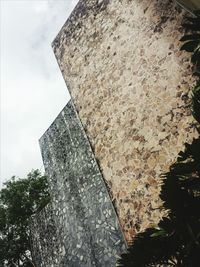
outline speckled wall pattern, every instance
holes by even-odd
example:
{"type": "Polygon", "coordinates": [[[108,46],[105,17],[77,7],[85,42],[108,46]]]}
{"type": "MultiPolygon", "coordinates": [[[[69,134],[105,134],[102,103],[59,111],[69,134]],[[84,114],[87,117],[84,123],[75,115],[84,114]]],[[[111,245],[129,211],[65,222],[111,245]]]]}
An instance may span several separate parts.
{"type": "Polygon", "coordinates": [[[52,205],[48,204],[45,208],[32,218],[30,223],[31,235],[32,243],[31,241],[32,251],[32,256],[37,267],[43,267],[58,266],[65,254],[65,249],[61,242],[62,238],[59,233],[58,229],[56,226],[55,218],[52,205]]]}
{"type": "Polygon", "coordinates": [[[190,142],[197,134],[188,104],[190,100],[189,88],[193,83],[189,61],[189,54],[179,51],[180,44],[179,39],[184,35],[181,25],[184,14],[183,10],[177,6],[175,2],[170,0],[107,0],[99,1],[81,0],[69,18],[52,44],[59,65],[79,115],[103,174],[105,180],[108,185],[112,199],[118,213],[121,225],[128,242],[138,232],[158,222],[165,212],[160,210],[161,202],[159,198],[161,174],[167,171],[171,163],[175,161],[179,151],[183,148],[184,141],[190,142]]]}
{"type": "Polygon", "coordinates": [[[116,262],[116,255],[120,255],[126,248],[125,240],[116,214],[108,193],[100,171],[93,154],[89,143],[73,105],[70,101],[45,133],[40,140],[41,150],[46,174],[49,181],[49,189],[53,202],[32,220],[32,233],[34,258],[38,267],[109,267],[114,267],[116,262]],[[55,232],[47,231],[53,227],[55,228],[55,232]]]}

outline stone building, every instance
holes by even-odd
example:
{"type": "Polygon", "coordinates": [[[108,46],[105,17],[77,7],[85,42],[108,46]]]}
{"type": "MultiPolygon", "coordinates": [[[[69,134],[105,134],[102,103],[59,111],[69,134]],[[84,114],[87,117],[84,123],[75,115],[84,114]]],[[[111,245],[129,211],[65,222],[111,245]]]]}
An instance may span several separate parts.
{"type": "MultiPolygon", "coordinates": [[[[191,68],[188,54],[180,51],[180,39],[183,35],[183,29],[181,25],[186,12],[173,0],[84,0],[80,0],[78,4],[64,25],[52,44],[55,55],[68,88],[81,125],[81,131],[90,143],[82,145],[91,153],[88,159],[94,154],[95,162],[95,168],[81,158],[77,169],[81,177],[82,164],[86,164],[88,177],[95,189],[89,196],[83,186],[83,193],[74,197],[82,203],[87,210],[93,201],[91,197],[95,192],[99,192],[95,181],[100,180],[100,186],[108,204],[108,211],[112,211],[112,223],[120,244],[115,252],[111,250],[112,245],[105,236],[111,232],[100,232],[99,237],[94,239],[98,248],[91,252],[92,258],[101,259],[95,263],[91,261],[85,265],[78,263],[64,266],[114,266],[114,263],[106,265],[101,252],[100,235],[106,242],[108,261],[116,254],[125,250],[125,246],[134,238],[135,234],[153,225],[157,224],[165,213],[162,209],[162,204],[159,198],[161,174],[167,172],[170,166],[176,159],[178,154],[183,148],[186,141],[190,143],[197,135],[189,106],[190,96],[190,89],[194,81],[191,72],[191,68]],[[94,169],[96,177],[103,177],[90,180],[94,169]],[[88,200],[84,202],[84,194],[88,196],[88,200]],[[111,208],[113,203],[116,213],[111,208]],[[110,197],[108,202],[107,189],[110,197]]],[[[58,130],[64,131],[65,127],[70,129],[70,116],[66,119],[60,119],[60,126],[53,129],[41,139],[41,145],[45,168],[50,178],[50,187],[55,210],[63,205],[66,191],[58,188],[68,186],[59,180],[74,177],[73,183],[79,188],[80,182],[75,173],[70,171],[71,167],[75,162],[80,150],[81,142],[78,138],[76,149],[68,154],[66,147],[71,147],[73,142],[68,144],[69,137],[63,138],[59,137],[58,130]],[[60,140],[56,153],[53,142],[55,133],[60,140]],[[71,154],[76,155],[73,162],[69,159],[71,154]],[[53,167],[59,161],[58,172],[53,167]],[[63,196],[59,196],[59,192],[65,192],[63,196]],[[54,157],[46,155],[53,152],[54,157]]],[[[65,255],[73,258],[73,248],[78,240],[85,240],[84,237],[76,237],[76,241],[65,255]]],[[[180,2],[189,8],[197,7],[198,1],[191,1],[192,5],[187,5],[187,1],[180,2]]],[[[89,215],[85,214],[87,225],[92,225],[89,215]]],[[[70,230],[69,239],[73,231],[77,232],[79,220],[76,228],[70,230]]],[[[93,208],[92,215],[99,209],[97,204],[93,208]]],[[[68,230],[69,217],[64,218],[68,230]]],[[[105,223],[101,222],[101,230],[105,229],[105,223]]],[[[36,222],[34,230],[38,231],[36,222]]],[[[107,221],[104,215],[101,220],[107,221]]],[[[59,225],[59,217],[57,217],[57,225],[59,225]]],[[[61,233],[66,232],[62,228],[61,233]]],[[[90,231],[96,229],[91,227],[90,231]]]]}
{"type": "Polygon", "coordinates": [[[61,267],[71,266],[69,267],[115,266],[116,256],[126,249],[126,245],[120,225],[101,174],[98,166],[93,154],[89,143],[76,112],[73,103],[70,101],[57,117],[53,123],[40,139],[40,143],[43,160],[47,177],[49,178],[49,190],[53,201],[40,213],[34,219],[31,226],[33,235],[33,245],[34,259],[38,267],[58,266],[61,267]]]}

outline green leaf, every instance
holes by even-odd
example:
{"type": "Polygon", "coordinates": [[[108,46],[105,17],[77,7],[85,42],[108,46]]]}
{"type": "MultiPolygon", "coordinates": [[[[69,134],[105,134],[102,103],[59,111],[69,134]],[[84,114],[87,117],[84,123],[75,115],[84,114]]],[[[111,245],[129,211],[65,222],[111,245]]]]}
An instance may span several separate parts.
{"type": "Polygon", "coordinates": [[[196,40],[200,41],[200,34],[188,34],[190,35],[186,35],[181,38],[180,41],[196,40]]]}
{"type": "Polygon", "coordinates": [[[200,27],[199,23],[192,23],[194,24],[190,23],[184,23],[183,26],[187,31],[200,31],[200,27]]]}
{"type": "Polygon", "coordinates": [[[194,13],[196,17],[200,19],[200,10],[194,10],[193,13],[194,13]]]}
{"type": "MultiPolygon", "coordinates": [[[[200,17],[196,15],[195,17],[188,17],[188,16],[184,18],[187,20],[187,21],[192,23],[193,24],[199,24],[200,22],[200,17]]],[[[197,15],[199,11],[198,10],[194,12],[196,12],[197,15]]]]}
{"type": "Polygon", "coordinates": [[[192,52],[198,47],[199,43],[198,41],[189,41],[187,42],[181,46],[180,50],[184,50],[188,52],[192,52]]]}
{"type": "Polygon", "coordinates": [[[167,235],[167,232],[163,229],[161,229],[151,235],[151,237],[165,236],[167,235]]]}
{"type": "Polygon", "coordinates": [[[196,50],[192,56],[191,60],[194,65],[195,63],[195,65],[200,63],[200,49],[199,49],[197,50],[196,50]]]}
{"type": "Polygon", "coordinates": [[[200,80],[198,80],[194,88],[193,89],[192,107],[192,113],[195,119],[200,123],[200,80]]]}

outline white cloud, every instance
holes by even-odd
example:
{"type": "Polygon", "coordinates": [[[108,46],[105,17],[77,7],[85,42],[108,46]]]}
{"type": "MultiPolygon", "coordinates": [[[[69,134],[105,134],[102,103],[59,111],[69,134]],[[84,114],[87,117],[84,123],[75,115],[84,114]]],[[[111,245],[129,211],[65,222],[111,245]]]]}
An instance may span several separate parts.
{"type": "Polygon", "coordinates": [[[40,168],[42,164],[41,157],[39,149],[38,140],[70,98],[51,48],[51,43],[64,23],[77,2],[77,0],[39,1],[30,0],[22,1],[14,0],[12,1],[1,1],[1,86],[1,177],[2,181],[14,175],[20,176],[24,176],[33,168],[40,168]]]}
{"type": "Polygon", "coordinates": [[[48,11],[48,2],[46,1],[41,1],[39,2],[37,1],[34,8],[35,9],[35,13],[46,13],[44,12],[48,11]]]}

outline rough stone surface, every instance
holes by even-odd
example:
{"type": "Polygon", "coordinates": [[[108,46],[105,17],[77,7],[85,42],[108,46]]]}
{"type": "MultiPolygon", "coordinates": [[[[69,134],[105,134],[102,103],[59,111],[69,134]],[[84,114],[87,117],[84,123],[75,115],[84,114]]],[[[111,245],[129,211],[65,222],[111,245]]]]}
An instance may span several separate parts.
{"type": "Polygon", "coordinates": [[[126,245],[120,225],[112,203],[98,166],[93,154],[89,143],[73,105],[70,101],[43,136],[40,140],[41,150],[46,174],[49,180],[49,188],[52,199],[52,215],[45,217],[46,209],[34,220],[32,237],[36,235],[36,239],[33,238],[33,249],[38,243],[42,250],[36,251],[38,262],[38,266],[73,267],[100,267],[115,266],[116,260],[116,255],[119,255],[126,250],[126,245]],[[49,237],[47,240],[45,230],[51,217],[54,219],[56,232],[49,233],[49,237]],[[55,243],[56,247],[51,248],[51,244],[50,239],[56,239],[55,243]],[[57,257],[52,253],[52,257],[48,258],[51,251],[58,251],[57,257]],[[52,265],[48,262],[52,261],[52,265]]]}
{"type": "Polygon", "coordinates": [[[63,256],[64,248],[61,241],[62,237],[60,236],[55,222],[55,218],[51,204],[48,204],[42,211],[33,217],[30,224],[32,242],[32,255],[37,267],[54,267],[59,266],[58,263],[61,262],[63,256]]]}
{"type": "Polygon", "coordinates": [[[193,83],[189,61],[190,55],[179,51],[180,45],[179,39],[184,35],[181,25],[184,14],[181,8],[176,6],[175,1],[164,0],[105,0],[101,1],[81,0],[63,27],[53,43],[53,49],[77,110],[103,174],[120,219],[121,225],[128,241],[138,232],[158,222],[163,215],[160,210],[161,202],[159,198],[160,185],[160,175],[168,170],[170,164],[175,161],[179,151],[183,149],[185,141],[190,142],[197,136],[190,110],[190,95],[189,90],[193,83]]]}

